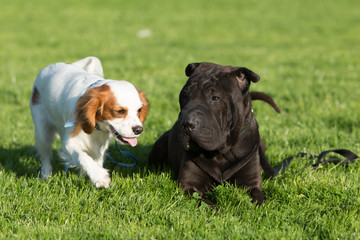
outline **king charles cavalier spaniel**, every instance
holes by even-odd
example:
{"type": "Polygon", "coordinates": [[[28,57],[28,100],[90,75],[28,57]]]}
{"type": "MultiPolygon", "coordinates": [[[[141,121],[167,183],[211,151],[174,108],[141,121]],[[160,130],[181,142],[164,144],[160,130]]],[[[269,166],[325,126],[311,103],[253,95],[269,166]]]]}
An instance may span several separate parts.
{"type": "Polygon", "coordinates": [[[149,111],[149,103],[144,94],[127,81],[104,79],[103,70],[100,60],[95,57],[89,57],[71,64],[63,63],[56,63],[48,66],[41,70],[34,83],[30,102],[30,106],[35,129],[36,147],[42,164],[41,171],[41,177],[46,179],[51,175],[52,169],[51,163],[52,157],[52,144],[54,136],[57,135],[61,138],[62,148],[60,155],[68,165],[78,167],[86,173],[97,188],[108,188],[110,184],[109,172],[103,168],[104,156],[112,136],[122,144],[129,144],[134,147],[137,143],[137,139],[143,131],[143,123],[149,111]]]}

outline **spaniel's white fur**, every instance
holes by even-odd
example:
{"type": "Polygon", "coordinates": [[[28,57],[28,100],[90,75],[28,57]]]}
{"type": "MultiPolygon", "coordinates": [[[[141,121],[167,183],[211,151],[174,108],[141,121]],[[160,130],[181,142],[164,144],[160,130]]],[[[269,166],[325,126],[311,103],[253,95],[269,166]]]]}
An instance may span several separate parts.
{"type": "Polygon", "coordinates": [[[97,188],[108,188],[110,184],[110,178],[107,170],[103,168],[104,156],[109,144],[109,140],[114,137],[118,142],[135,146],[137,142],[137,138],[142,132],[142,124],[145,119],[149,109],[148,101],[142,92],[128,82],[104,79],[103,70],[100,60],[94,57],[88,57],[72,64],[56,63],[46,67],[39,73],[34,83],[30,104],[32,116],[35,127],[35,134],[36,146],[42,163],[41,176],[46,179],[51,175],[52,169],[51,163],[52,157],[52,144],[54,136],[59,134],[62,144],[61,157],[70,165],[74,165],[85,171],[97,188]]]}

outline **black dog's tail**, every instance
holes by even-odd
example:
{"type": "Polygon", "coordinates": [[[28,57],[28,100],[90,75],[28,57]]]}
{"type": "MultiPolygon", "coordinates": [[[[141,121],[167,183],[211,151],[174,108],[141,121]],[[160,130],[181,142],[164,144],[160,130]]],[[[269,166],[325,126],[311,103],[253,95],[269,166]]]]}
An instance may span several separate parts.
{"type": "Polygon", "coordinates": [[[250,92],[251,99],[254,100],[260,100],[264,101],[273,107],[276,112],[280,113],[280,109],[274,101],[270,96],[262,92],[258,92],[257,91],[253,92],[250,92]]]}

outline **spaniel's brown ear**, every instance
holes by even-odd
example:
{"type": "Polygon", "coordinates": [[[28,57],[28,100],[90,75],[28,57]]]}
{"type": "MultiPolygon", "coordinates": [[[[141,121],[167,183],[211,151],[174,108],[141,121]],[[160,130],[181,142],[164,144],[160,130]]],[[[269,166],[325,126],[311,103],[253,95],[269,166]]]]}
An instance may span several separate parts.
{"type": "Polygon", "coordinates": [[[144,122],[148,114],[150,109],[150,105],[148,100],[145,95],[141,90],[137,90],[139,94],[140,99],[142,103],[142,107],[139,111],[138,115],[141,122],[144,122]]]}
{"type": "Polygon", "coordinates": [[[101,112],[101,107],[102,103],[101,98],[99,94],[104,86],[92,88],[86,91],[84,95],[80,97],[77,101],[75,109],[75,125],[71,135],[76,136],[82,129],[85,133],[90,134],[94,131],[96,123],[96,116],[99,111],[101,112]]]}

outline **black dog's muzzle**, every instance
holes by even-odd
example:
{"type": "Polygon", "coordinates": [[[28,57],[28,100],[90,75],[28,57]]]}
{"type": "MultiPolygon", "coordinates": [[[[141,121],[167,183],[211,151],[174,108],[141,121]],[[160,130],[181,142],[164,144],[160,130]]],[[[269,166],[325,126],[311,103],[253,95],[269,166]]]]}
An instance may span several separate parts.
{"type": "Polygon", "coordinates": [[[214,112],[207,106],[203,104],[199,101],[194,101],[193,103],[191,102],[181,110],[179,117],[180,130],[182,135],[183,145],[185,150],[197,150],[200,148],[209,151],[218,150],[220,143],[224,141],[221,136],[221,126],[218,122],[214,116],[214,112]]]}
{"type": "Polygon", "coordinates": [[[183,130],[186,134],[190,136],[200,134],[200,132],[199,132],[203,126],[207,124],[206,122],[209,117],[210,116],[207,116],[209,111],[206,106],[204,106],[199,102],[201,101],[194,101],[193,103],[189,103],[184,109],[182,109],[179,117],[181,126],[183,130]]]}

